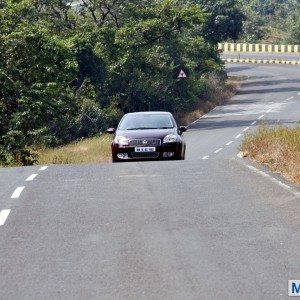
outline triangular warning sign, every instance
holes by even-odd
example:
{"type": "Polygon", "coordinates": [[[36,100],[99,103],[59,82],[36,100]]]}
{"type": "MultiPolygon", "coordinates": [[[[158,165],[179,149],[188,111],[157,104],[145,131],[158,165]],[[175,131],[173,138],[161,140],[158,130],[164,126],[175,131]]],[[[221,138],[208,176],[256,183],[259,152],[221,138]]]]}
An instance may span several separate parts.
{"type": "Polygon", "coordinates": [[[178,78],[187,78],[187,76],[183,69],[181,69],[179,73],[178,78]]]}

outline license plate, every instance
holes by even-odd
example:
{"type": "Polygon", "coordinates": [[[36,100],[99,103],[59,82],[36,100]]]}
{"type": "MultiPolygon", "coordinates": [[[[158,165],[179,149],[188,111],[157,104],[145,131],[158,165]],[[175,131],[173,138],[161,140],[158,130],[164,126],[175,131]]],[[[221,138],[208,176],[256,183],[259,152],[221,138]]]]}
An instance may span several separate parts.
{"type": "Polygon", "coordinates": [[[154,147],[135,147],[135,152],[155,152],[156,150],[156,148],[154,147]]]}

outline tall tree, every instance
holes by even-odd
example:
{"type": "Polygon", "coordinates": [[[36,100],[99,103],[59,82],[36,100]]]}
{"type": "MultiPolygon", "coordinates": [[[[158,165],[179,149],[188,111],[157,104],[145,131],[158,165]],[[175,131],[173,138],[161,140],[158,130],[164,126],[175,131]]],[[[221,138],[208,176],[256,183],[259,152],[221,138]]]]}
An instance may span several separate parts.
{"type": "Polygon", "coordinates": [[[235,0],[194,0],[194,2],[200,5],[203,9],[209,16],[209,21],[206,25],[204,32],[206,38],[210,41],[214,43],[230,39],[236,41],[239,37],[242,31],[243,20],[245,20],[245,16],[243,12],[239,1],[235,0]]]}
{"type": "Polygon", "coordinates": [[[199,5],[181,0],[82,0],[78,5],[74,1],[52,0],[7,0],[5,5],[0,10],[0,163],[9,164],[14,162],[21,164],[29,163],[30,157],[29,147],[36,145],[56,145],[101,132],[109,122],[116,122],[124,112],[152,109],[157,110],[184,111],[191,108],[208,86],[206,78],[208,73],[212,73],[223,78],[224,70],[214,44],[217,39],[211,37],[208,31],[210,18],[199,5]],[[176,79],[181,66],[189,75],[189,79],[185,81],[176,79]]]}

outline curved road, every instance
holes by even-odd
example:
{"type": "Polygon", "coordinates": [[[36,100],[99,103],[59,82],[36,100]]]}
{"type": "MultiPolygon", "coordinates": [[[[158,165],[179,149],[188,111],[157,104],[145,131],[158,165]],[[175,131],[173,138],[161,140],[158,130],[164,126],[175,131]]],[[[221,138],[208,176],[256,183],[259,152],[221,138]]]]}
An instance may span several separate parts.
{"type": "Polygon", "coordinates": [[[146,162],[121,164],[78,165],[0,169],[0,176],[0,238],[0,299],[212,299],[281,299],[287,297],[287,283],[289,279],[300,279],[300,217],[300,194],[299,188],[288,185],[236,157],[239,143],[244,133],[255,129],[260,119],[273,124],[279,122],[291,125],[300,118],[300,67],[269,65],[236,65],[227,65],[229,73],[249,76],[240,91],[234,98],[191,125],[185,136],[187,141],[187,160],[175,162],[146,162]]]}
{"type": "Polygon", "coordinates": [[[292,66],[241,64],[228,64],[227,69],[229,74],[247,77],[237,95],[223,105],[217,107],[209,113],[189,126],[189,131],[186,138],[188,144],[187,151],[187,159],[191,160],[197,158],[213,158],[218,157],[227,158],[234,157],[238,151],[238,147],[245,133],[255,130],[260,123],[293,125],[300,120],[300,66],[292,66]],[[219,153],[213,153],[221,148],[219,153]]]}
{"type": "Polygon", "coordinates": [[[222,52],[222,58],[241,59],[249,59],[270,60],[274,60],[293,61],[300,61],[300,53],[283,53],[253,52],[222,52]]]}

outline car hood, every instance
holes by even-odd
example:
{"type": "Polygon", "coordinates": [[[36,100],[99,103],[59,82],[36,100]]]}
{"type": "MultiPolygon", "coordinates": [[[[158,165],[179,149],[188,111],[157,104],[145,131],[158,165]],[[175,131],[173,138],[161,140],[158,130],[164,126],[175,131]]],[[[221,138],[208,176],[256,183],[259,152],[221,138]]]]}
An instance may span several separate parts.
{"type": "Polygon", "coordinates": [[[166,135],[173,134],[177,135],[177,129],[175,128],[173,129],[153,129],[133,130],[117,130],[116,132],[116,136],[123,136],[131,140],[134,139],[143,139],[148,138],[163,139],[166,135]]]}

